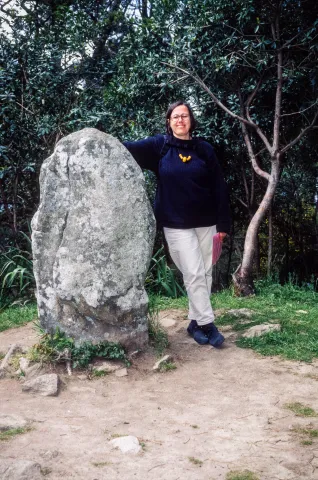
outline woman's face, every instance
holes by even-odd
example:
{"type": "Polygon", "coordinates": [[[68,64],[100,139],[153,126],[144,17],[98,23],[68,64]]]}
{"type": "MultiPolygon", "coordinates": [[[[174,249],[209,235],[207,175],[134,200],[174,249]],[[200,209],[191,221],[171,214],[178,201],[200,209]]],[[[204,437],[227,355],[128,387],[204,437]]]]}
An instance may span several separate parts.
{"type": "Polygon", "coordinates": [[[172,111],[169,121],[169,124],[174,136],[181,139],[189,139],[190,137],[189,130],[190,132],[191,122],[188,108],[184,105],[181,105],[177,107],[172,111]]]}

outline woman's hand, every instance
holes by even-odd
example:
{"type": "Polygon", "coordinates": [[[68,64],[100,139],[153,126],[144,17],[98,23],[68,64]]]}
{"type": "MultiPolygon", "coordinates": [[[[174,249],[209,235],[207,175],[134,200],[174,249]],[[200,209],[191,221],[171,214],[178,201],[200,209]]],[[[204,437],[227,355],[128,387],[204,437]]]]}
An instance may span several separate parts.
{"type": "Polygon", "coordinates": [[[223,232],[219,232],[219,236],[222,242],[223,242],[224,239],[227,235],[227,233],[223,232]]]}

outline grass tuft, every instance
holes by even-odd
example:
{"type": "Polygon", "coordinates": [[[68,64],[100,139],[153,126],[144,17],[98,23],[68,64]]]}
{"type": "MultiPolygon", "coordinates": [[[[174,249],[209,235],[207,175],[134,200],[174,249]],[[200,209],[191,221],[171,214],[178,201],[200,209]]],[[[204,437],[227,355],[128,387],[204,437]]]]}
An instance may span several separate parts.
{"type": "Polygon", "coordinates": [[[98,378],[103,377],[109,374],[108,373],[108,372],[104,370],[101,370],[93,369],[90,376],[93,378],[98,378]]]}
{"type": "Polygon", "coordinates": [[[203,465],[203,461],[200,460],[196,458],[191,456],[192,457],[188,457],[189,461],[193,464],[200,467],[203,465]]]}
{"type": "Polygon", "coordinates": [[[92,465],[99,468],[103,468],[104,467],[113,464],[110,462],[92,462],[92,465]]]}
{"type": "Polygon", "coordinates": [[[301,444],[305,446],[309,446],[313,444],[313,441],[311,440],[304,440],[300,442],[302,443],[301,444]]]}
{"type": "Polygon", "coordinates": [[[148,329],[150,341],[154,348],[156,352],[157,356],[161,357],[165,350],[169,345],[168,337],[167,333],[162,326],[159,321],[158,316],[158,306],[155,297],[149,297],[148,322],[148,329]]]}
{"type": "Polygon", "coordinates": [[[294,403],[285,404],[284,406],[285,408],[290,410],[296,414],[296,416],[309,417],[314,417],[318,416],[317,412],[313,409],[302,404],[298,402],[294,402],[294,403]]]}
{"type": "Polygon", "coordinates": [[[298,427],[294,427],[292,431],[301,435],[305,435],[309,437],[310,438],[318,438],[318,429],[315,429],[310,427],[306,428],[298,427]]]}
{"type": "Polygon", "coordinates": [[[170,371],[177,369],[177,365],[173,362],[162,362],[159,367],[159,371],[162,373],[170,371]]]}
{"type": "Polygon", "coordinates": [[[32,428],[30,427],[27,427],[23,428],[19,428],[11,429],[1,432],[0,433],[0,441],[7,441],[15,437],[15,436],[23,434],[28,432],[32,430],[32,428]]]}
{"type": "Polygon", "coordinates": [[[226,480],[259,480],[258,476],[254,473],[248,470],[243,470],[245,471],[231,471],[227,473],[226,480]]]}

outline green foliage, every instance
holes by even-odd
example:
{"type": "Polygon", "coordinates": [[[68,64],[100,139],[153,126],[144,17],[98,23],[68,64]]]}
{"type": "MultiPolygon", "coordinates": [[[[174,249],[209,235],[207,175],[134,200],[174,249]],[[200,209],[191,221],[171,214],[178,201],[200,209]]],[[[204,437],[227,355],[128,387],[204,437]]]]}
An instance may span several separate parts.
{"type": "Polygon", "coordinates": [[[304,405],[299,402],[295,402],[293,403],[285,404],[284,406],[285,408],[290,410],[298,416],[305,417],[314,417],[318,416],[317,412],[315,412],[315,410],[310,407],[304,405]]]}
{"type": "Polygon", "coordinates": [[[37,306],[33,304],[29,304],[24,306],[14,306],[0,310],[0,332],[9,329],[7,328],[12,328],[21,326],[33,320],[37,317],[37,306]]]}
{"type": "Polygon", "coordinates": [[[31,360],[36,361],[49,362],[56,363],[60,362],[71,361],[73,368],[86,368],[94,357],[109,359],[115,359],[124,361],[129,366],[129,362],[126,356],[124,348],[119,344],[111,342],[100,342],[96,344],[89,342],[84,342],[80,345],[76,345],[73,339],[68,337],[64,332],[57,328],[54,334],[43,334],[38,344],[32,347],[28,355],[31,360]]]}
{"type": "Polygon", "coordinates": [[[145,284],[148,291],[153,294],[163,295],[168,297],[175,298],[186,295],[186,292],[178,278],[175,268],[172,268],[167,265],[167,260],[164,252],[164,248],[162,245],[156,252],[152,258],[145,284]]]}
{"type": "Polygon", "coordinates": [[[104,370],[101,370],[93,369],[91,375],[91,377],[96,378],[104,377],[104,376],[108,375],[108,372],[104,370]]]}
{"type": "Polygon", "coordinates": [[[162,373],[168,372],[173,370],[177,369],[177,365],[173,362],[164,362],[160,364],[159,371],[162,373]]]}
{"type": "Polygon", "coordinates": [[[158,309],[155,297],[151,296],[149,299],[148,318],[148,329],[150,342],[154,346],[157,356],[161,356],[166,348],[169,346],[168,336],[167,333],[161,325],[158,318],[158,309]]]}
{"type": "Polygon", "coordinates": [[[18,247],[11,247],[4,253],[0,254],[0,304],[7,304],[17,299],[22,299],[27,300],[33,298],[34,294],[35,281],[33,271],[33,264],[31,250],[31,241],[29,236],[20,231],[21,236],[26,243],[27,250],[23,250],[18,247]]]}
{"type": "Polygon", "coordinates": [[[83,368],[87,367],[89,363],[94,357],[98,357],[108,359],[112,359],[121,360],[125,362],[129,366],[129,362],[126,356],[124,348],[120,345],[116,343],[110,342],[101,342],[95,345],[89,342],[85,342],[78,346],[73,348],[71,352],[73,364],[74,368],[78,367],[83,368]]]}
{"type": "Polygon", "coordinates": [[[300,427],[294,427],[293,430],[294,433],[298,433],[298,434],[307,436],[310,438],[318,438],[318,430],[311,427],[306,428],[300,427]]]}
{"type": "MultiPolygon", "coordinates": [[[[224,290],[212,296],[212,304],[214,309],[221,309],[225,312],[215,319],[222,331],[222,325],[231,325],[234,330],[242,332],[251,326],[263,323],[281,323],[281,331],[271,332],[255,338],[242,338],[237,341],[237,345],[244,348],[251,348],[264,355],[280,355],[285,358],[306,361],[311,361],[318,356],[318,294],[312,288],[295,286],[290,283],[283,285],[260,280],[257,284],[257,295],[249,298],[236,298],[230,289],[224,290]],[[254,311],[253,315],[249,318],[244,317],[244,325],[241,318],[228,314],[225,310],[247,308],[254,311]]],[[[187,308],[187,298],[172,299],[161,297],[154,297],[158,309],[177,308],[187,308]]]]}
{"type": "Polygon", "coordinates": [[[20,428],[21,427],[17,428],[11,429],[4,431],[0,432],[0,441],[7,441],[15,437],[15,436],[23,434],[28,432],[32,429],[30,427],[20,428]]]}
{"type": "Polygon", "coordinates": [[[248,470],[243,470],[245,471],[232,471],[228,472],[226,476],[226,480],[259,480],[259,477],[254,473],[248,470]]]}

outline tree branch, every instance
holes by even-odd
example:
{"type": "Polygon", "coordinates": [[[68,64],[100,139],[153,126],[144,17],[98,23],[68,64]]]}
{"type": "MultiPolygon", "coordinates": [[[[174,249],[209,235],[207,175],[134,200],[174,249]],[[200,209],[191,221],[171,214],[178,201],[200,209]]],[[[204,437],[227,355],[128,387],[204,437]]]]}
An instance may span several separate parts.
{"type": "Polygon", "coordinates": [[[205,90],[218,106],[221,108],[229,115],[233,118],[240,121],[243,124],[250,127],[257,132],[260,137],[264,143],[266,147],[271,154],[272,148],[269,142],[264,134],[258,125],[246,119],[242,116],[238,115],[234,113],[225,106],[213,93],[207,86],[199,77],[184,69],[175,65],[170,64],[166,62],[160,62],[163,64],[180,71],[191,78],[205,90]]]}
{"type": "MultiPolygon", "coordinates": [[[[243,136],[248,152],[253,168],[258,175],[264,178],[268,181],[270,180],[270,175],[266,172],[261,169],[256,159],[253,149],[250,137],[249,136],[245,123],[241,123],[241,125],[243,136]]],[[[238,94],[240,102],[241,114],[242,115],[244,111],[244,105],[242,97],[240,90],[239,89],[238,94]]]]}
{"type": "Polygon", "coordinates": [[[241,164],[241,170],[245,192],[247,205],[246,204],[246,208],[249,203],[249,191],[248,187],[245,173],[244,168],[242,162],[241,164]]]}
{"type": "MultiPolygon", "coordinates": [[[[283,53],[281,49],[278,52],[277,75],[277,82],[275,104],[274,122],[273,133],[273,141],[272,156],[275,156],[279,149],[280,127],[280,119],[282,99],[283,75],[283,53]]],[[[278,17],[276,17],[275,26],[273,24],[273,29],[276,37],[276,41],[279,41],[280,37],[279,22],[278,17]]]]}
{"type": "Polygon", "coordinates": [[[282,119],[282,117],[294,115],[301,114],[308,110],[316,105],[317,105],[318,101],[315,102],[311,105],[305,109],[297,112],[293,112],[288,114],[282,114],[281,117],[282,119]]]}
{"type": "Polygon", "coordinates": [[[247,209],[248,209],[248,205],[240,198],[236,196],[234,197],[247,209]]]}
{"type": "Polygon", "coordinates": [[[317,110],[311,123],[311,124],[301,131],[299,135],[291,142],[284,147],[281,151],[281,153],[284,153],[294,145],[310,130],[316,128],[315,124],[318,117],[318,110],[317,110]]]}

